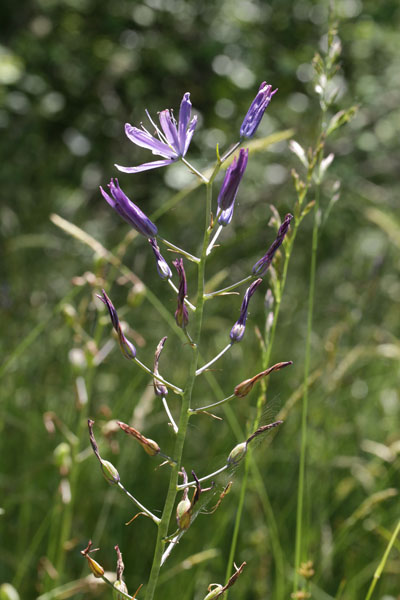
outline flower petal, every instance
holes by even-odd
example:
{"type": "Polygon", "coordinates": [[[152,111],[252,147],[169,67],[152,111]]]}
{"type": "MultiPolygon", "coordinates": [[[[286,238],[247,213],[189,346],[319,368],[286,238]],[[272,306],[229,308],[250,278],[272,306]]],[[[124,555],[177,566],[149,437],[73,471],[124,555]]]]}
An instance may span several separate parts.
{"type": "Polygon", "coordinates": [[[160,123],[164,133],[169,143],[172,147],[171,152],[179,156],[180,155],[180,151],[177,131],[176,124],[171,115],[170,111],[167,109],[160,112],[159,117],[160,123]]]}
{"type": "Polygon", "coordinates": [[[191,114],[191,109],[192,105],[190,101],[190,93],[186,92],[184,95],[180,106],[179,117],[178,133],[179,139],[179,144],[180,154],[184,155],[186,144],[187,129],[189,122],[191,114]]]}
{"type": "Polygon", "coordinates": [[[185,156],[189,146],[194,133],[195,129],[197,125],[198,117],[196,116],[198,115],[194,116],[189,126],[189,128],[186,134],[185,145],[184,150],[182,156],[185,156]]]}
{"type": "Polygon", "coordinates": [[[175,152],[166,144],[157,139],[146,131],[133,127],[128,122],[125,126],[125,132],[128,138],[134,143],[139,146],[144,148],[149,149],[155,154],[161,155],[166,158],[172,158],[175,156],[175,152]]]}
{"type": "Polygon", "coordinates": [[[119,171],[127,173],[136,173],[153,169],[169,165],[176,161],[177,157],[173,160],[169,159],[149,162],[150,163],[145,163],[136,167],[126,167],[115,164],[116,167],[119,171]]]}

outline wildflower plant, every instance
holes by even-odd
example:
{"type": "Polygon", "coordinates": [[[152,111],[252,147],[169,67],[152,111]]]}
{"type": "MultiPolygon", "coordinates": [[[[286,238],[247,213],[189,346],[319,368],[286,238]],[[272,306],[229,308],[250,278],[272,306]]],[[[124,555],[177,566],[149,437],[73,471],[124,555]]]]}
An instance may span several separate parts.
{"type": "MultiPolygon", "coordinates": [[[[191,356],[185,384],[181,387],[160,375],[159,360],[167,337],[162,337],[155,351],[153,368],[141,363],[138,351],[123,330],[117,311],[105,290],[99,291],[98,297],[106,307],[123,356],[147,373],[152,380],[156,396],[161,397],[167,419],[175,435],[174,449],[171,457],[164,453],[158,442],[147,437],[132,424],[116,421],[119,428],[136,441],[150,456],[157,457],[167,464],[170,471],[169,485],[160,518],[148,509],[123,484],[124,476],[108,461],[101,457],[95,437],[95,422],[88,419],[89,439],[103,475],[108,483],[120,489],[139,509],[139,513],[151,519],[158,530],[151,570],[143,591],[145,600],[154,599],[161,569],[182,537],[188,532],[199,510],[207,506],[217,493],[217,502],[208,512],[213,514],[229,491],[232,481],[220,489],[216,482],[218,475],[224,472],[229,476],[245,457],[250,443],[256,438],[261,440],[267,432],[281,424],[283,420],[257,425],[244,441],[238,444],[227,454],[225,462],[215,471],[201,476],[190,469],[193,477],[188,477],[182,458],[187,436],[189,420],[200,414],[209,414],[209,409],[218,409],[221,404],[246,397],[254,385],[272,373],[290,365],[292,361],[280,362],[237,384],[228,396],[208,405],[200,406],[196,394],[196,380],[236,344],[244,339],[252,296],[266,286],[264,278],[273,262],[276,253],[289,233],[292,215],[286,215],[276,237],[266,254],[262,256],[253,268],[249,265],[246,277],[225,289],[205,293],[207,259],[216,247],[216,241],[222,230],[232,222],[236,197],[240,192],[249,158],[249,147],[241,148],[256,132],[265,111],[276,91],[263,82],[242,123],[236,143],[221,156],[217,146],[217,161],[209,175],[201,173],[185,159],[197,122],[196,116],[191,118],[190,93],[184,93],[177,122],[169,109],[159,113],[160,128],[148,117],[155,131],[154,136],[144,127],[125,126],[126,135],[134,144],[150,150],[164,159],[134,167],[117,167],[121,171],[130,174],[168,165],[181,160],[205,188],[206,195],[203,237],[197,257],[161,237],[155,224],[127,196],[116,179],[110,179],[108,194],[102,186],[99,190],[106,201],[135,231],[147,238],[156,259],[156,271],[176,295],[175,323],[187,338],[186,350],[191,356]],[[205,302],[226,295],[225,301],[237,302],[238,288],[245,288],[237,308],[238,318],[227,332],[227,346],[204,364],[199,366],[205,302]],[[195,285],[187,280],[185,268],[189,261],[197,265],[197,286],[196,301],[192,304],[188,299],[188,287],[195,285]],[[180,417],[175,422],[168,404],[169,391],[180,397],[180,417]],[[179,281],[174,283],[174,273],[160,249],[160,242],[179,256],[172,262],[179,281]],[[213,189],[219,170],[227,166],[215,205],[213,203],[213,189]]],[[[114,596],[131,598],[122,575],[122,554],[117,546],[117,571],[115,584],[107,579],[103,567],[88,555],[92,551],[90,542],[83,552],[94,575],[103,579],[114,589],[114,596]]],[[[212,584],[203,594],[208,599],[222,597],[236,581],[246,566],[243,562],[231,575],[230,569],[225,584],[212,584]]]]}

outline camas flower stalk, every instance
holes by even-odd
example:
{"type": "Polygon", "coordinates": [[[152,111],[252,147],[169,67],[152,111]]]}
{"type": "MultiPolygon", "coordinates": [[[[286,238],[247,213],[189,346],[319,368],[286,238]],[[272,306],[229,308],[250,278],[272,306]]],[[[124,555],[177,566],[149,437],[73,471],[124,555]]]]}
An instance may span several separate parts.
{"type": "Polygon", "coordinates": [[[151,221],[125,194],[120,187],[117,178],[110,180],[108,186],[111,192],[111,196],[105,192],[103,188],[100,186],[101,193],[111,207],[128,223],[139,233],[146,237],[154,238],[157,234],[157,228],[151,221]]]}
{"type": "Polygon", "coordinates": [[[160,167],[166,166],[185,156],[189,146],[195,129],[197,124],[197,115],[190,122],[191,110],[190,94],[185,92],[180,107],[178,124],[172,112],[168,109],[164,110],[159,113],[159,118],[161,131],[153,121],[147,111],[146,112],[151,124],[155,129],[157,138],[150,134],[142,124],[141,129],[134,127],[128,123],[125,126],[125,132],[130,141],[139,146],[151,150],[153,154],[163,157],[163,160],[154,161],[149,163],[145,163],[136,167],[125,167],[118,165],[114,165],[121,171],[127,173],[135,173],[160,167]]]}
{"type": "Polygon", "coordinates": [[[263,82],[260,86],[259,90],[250,107],[244,119],[240,129],[240,138],[249,138],[253,136],[261,121],[265,111],[269,104],[273,96],[279,89],[272,90],[272,86],[263,82]]]}

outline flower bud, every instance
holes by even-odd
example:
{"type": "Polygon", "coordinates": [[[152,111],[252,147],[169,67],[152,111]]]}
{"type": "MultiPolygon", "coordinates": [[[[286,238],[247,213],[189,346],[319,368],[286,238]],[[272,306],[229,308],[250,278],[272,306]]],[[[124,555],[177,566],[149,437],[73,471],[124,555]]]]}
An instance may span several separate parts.
{"type": "Polygon", "coordinates": [[[185,530],[189,527],[191,519],[191,512],[192,502],[187,498],[185,498],[179,502],[177,506],[176,515],[178,527],[181,530],[185,530]]]}
{"type": "Polygon", "coordinates": [[[111,207],[128,223],[139,233],[146,237],[154,238],[157,234],[157,227],[125,194],[120,187],[117,179],[112,179],[108,185],[111,193],[111,197],[100,185],[100,190],[104,198],[111,207]]]}
{"type": "Polygon", "coordinates": [[[124,581],[122,580],[118,580],[114,582],[113,599],[116,600],[125,600],[125,598],[119,591],[123,592],[128,595],[128,589],[124,581]]]}
{"type": "Polygon", "coordinates": [[[0,587],[0,600],[20,600],[20,597],[17,591],[11,584],[7,583],[3,583],[0,587]]]}
{"type": "Polygon", "coordinates": [[[204,599],[205,600],[213,600],[215,599],[224,592],[224,587],[220,584],[211,584],[208,588],[209,592],[204,599]],[[214,589],[209,589],[213,586],[216,586],[212,588],[214,589]]]}
{"type": "Polygon", "coordinates": [[[168,264],[162,255],[156,242],[155,239],[149,238],[148,240],[153,250],[156,259],[156,263],[157,271],[162,280],[168,279],[172,277],[172,272],[168,264]]]}
{"type": "Polygon", "coordinates": [[[272,86],[265,83],[267,82],[262,82],[258,92],[251,105],[245,117],[240,129],[240,138],[244,137],[248,138],[252,137],[261,122],[263,115],[273,96],[278,90],[276,89],[272,92],[272,86]]]}
{"type": "Polygon", "coordinates": [[[228,456],[227,463],[230,465],[237,465],[245,456],[247,452],[247,442],[242,442],[235,446],[228,456]]]}

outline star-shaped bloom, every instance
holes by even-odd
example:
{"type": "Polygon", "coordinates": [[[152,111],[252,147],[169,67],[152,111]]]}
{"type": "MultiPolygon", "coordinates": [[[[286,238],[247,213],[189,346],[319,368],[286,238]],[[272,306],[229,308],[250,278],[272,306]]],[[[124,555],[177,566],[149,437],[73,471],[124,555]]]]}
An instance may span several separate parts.
{"type": "Polygon", "coordinates": [[[128,173],[135,173],[169,165],[170,164],[185,156],[189,146],[195,129],[197,124],[197,115],[190,121],[192,105],[190,101],[190,94],[185,92],[180,107],[178,124],[171,110],[165,109],[159,113],[159,118],[161,129],[154,123],[147,111],[146,112],[151,124],[155,129],[157,137],[153,136],[142,124],[141,129],[133,126],[128,123],[125,126],[125,132],[130,141],[139,146],[151,150],[154,155],[162,156],[163,160],[154,161],[140,165],[136,167],[124,167],[119,165],[115,165],[120,171],[128,173]]]}

